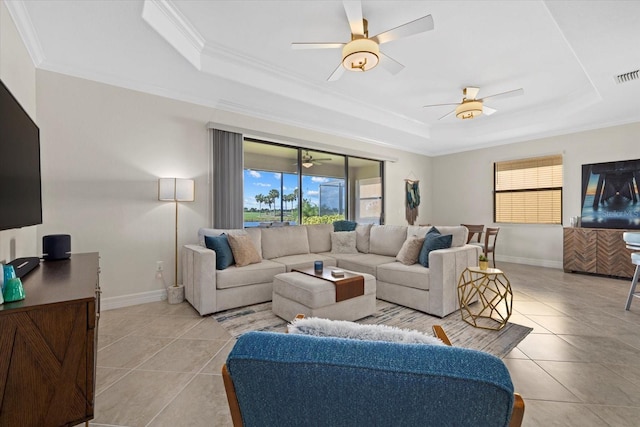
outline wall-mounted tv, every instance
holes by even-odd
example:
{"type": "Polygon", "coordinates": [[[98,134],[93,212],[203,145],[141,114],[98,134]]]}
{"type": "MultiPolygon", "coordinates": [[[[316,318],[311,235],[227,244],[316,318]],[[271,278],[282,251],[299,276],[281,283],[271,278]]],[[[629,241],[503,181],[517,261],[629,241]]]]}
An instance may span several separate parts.
{"type": "Polygon", "coordinates": [[[0,80],[0,230],[18,228],[42,223],[41,181],[39,129],[34,122],[3,83],[0,80]]]}
{"type": "Polygon", "coordinates": [[[581,222],[582,227],[597,228],[640,229],[640,160],[630,160],[582,165],[582,199],[581,222]]]}

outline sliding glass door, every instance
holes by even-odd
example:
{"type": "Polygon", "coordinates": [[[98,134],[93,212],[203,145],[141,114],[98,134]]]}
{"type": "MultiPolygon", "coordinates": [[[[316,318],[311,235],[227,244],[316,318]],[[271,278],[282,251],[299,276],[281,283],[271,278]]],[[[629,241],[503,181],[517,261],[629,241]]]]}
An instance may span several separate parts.
{"type": "Polygon", "coordinates": [[[383,171],[382,162],[327,152],[293,147],[247,139],[244,144],[244,227],[267,227],[281,225],[331,223],[340,219],[348,219],[379,224],[383,222],[383,171]]]}

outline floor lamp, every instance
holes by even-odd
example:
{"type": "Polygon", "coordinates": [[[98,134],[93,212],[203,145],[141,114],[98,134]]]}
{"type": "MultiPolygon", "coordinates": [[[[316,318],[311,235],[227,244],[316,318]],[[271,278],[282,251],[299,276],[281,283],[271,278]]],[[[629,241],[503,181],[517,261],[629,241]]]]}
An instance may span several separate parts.
{"type": "Polygon", "coordinates": [[[178,202],[189,202],[194,201],[195,189],[194,180],[189,179],[171,178],[160,178],[158,182],[158,199],[161,201],[169,201],[175,203],[175,258],[174,281],[173,287],[178,287],[177,279],[178,263],[178,202]]]}

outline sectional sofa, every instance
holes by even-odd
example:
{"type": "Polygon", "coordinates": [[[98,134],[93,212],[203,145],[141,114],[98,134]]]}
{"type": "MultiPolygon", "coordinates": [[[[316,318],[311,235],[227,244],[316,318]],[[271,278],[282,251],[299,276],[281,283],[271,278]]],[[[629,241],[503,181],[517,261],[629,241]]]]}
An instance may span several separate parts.
{"type": "Polygon", "coordinates": [[[371,274],[377,278],[377,298],[412,308],[436,316],[443,317],[458,309],[457,288],[458,279],[466,267],[476,266],[480,252],[478,247],[466,244],[468,232],[465,226],[435,226],[444,235],[452,234],[451,248],[432,250],[428,255],[428,268],[418,263],[407,265],[395,260],[406,240],[415,236],[424,237],[432,227],[358,224],[355,231],[355,253],[336,253],[336,247],[332,248],[332,236],[334,229],[333,224],[319,224],[270,228],[249,228],[241,230],[226,230],[201,228],[198,233],[199,243],[184,246],[182,253],[183,277],[186,298],[199,313],[203,315],[271,300],[273,279],[275,275],[296,269],[313,267],[314,260],[322,260],[325,266],[336,266],[343,269],[371,274]],[[205,236],[218,236],[222,234],[247,234],[261,258],[260,262],[239,267],[234,265],[222,270],[216,270],[216,252],[205,246],[205,236]]]}

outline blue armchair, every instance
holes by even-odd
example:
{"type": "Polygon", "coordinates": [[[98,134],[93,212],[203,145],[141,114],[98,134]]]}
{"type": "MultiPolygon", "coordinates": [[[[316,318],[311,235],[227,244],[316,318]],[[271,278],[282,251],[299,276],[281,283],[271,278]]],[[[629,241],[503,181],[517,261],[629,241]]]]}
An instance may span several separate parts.
{"type": "Polygon", "coordinates": [[[485,353],[456,347],[419,344],[405,344],[265,332],[250,332],[240,337],[229,355],[222,372],[234,426],[426,426],[518,426],[522,421],[524,405],[519,395],[515,395],[508,370],[500,359],[485,353]]]}

